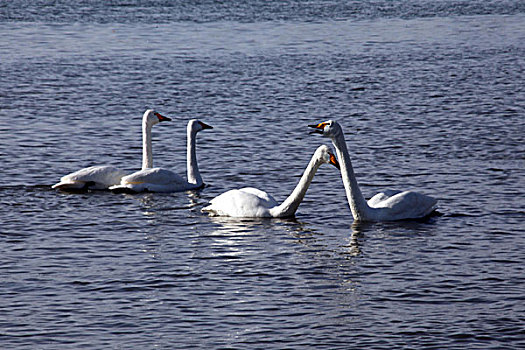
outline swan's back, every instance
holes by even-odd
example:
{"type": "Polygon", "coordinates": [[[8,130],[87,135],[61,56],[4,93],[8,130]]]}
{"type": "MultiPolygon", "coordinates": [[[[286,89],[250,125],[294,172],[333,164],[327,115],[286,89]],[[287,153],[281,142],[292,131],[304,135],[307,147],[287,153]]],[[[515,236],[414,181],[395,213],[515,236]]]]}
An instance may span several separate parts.
{"type": "Polygon", "coordinates": [[[276,201],[273,196],[272,196],[266,192],[252,187],[245,187],[247,188],[242,188],[238,190],[240,191],[257,196],[259,199],[265,203],[266,207],[270,208],[275,206],[279,204],[276,201]]]}
{"type": "Polygon", "coordinates": [[[60,179],[60,182],[52,186],[52,188],[57,189],[97,189],[97,190],[110,188],[108,187],[119,184],[122,177],[126,174],[121,170],[111,166],[94,166],[85,168],[64,176],[60,179]]]}
{"type": "Polygon", "coordinates": [[[242,217],[271,217],[269,209],[279,205],[272,196],[265,192],[254,188],[248,187],[246,188],[230,190],[216,197],[210,201],[210,205],[202,209],[202,211],[207,212],[211,215],[219,216],[242,217]]]}
{"type": "Polygon", "coordinates": [[[160,168],[150,168],[148,169],[141,170],[134,173],[123,177],[122,182],[123,184],[130,183],[139,183],[166,184],[171,184],[173,183],[178,184],[187,183],[182,177],[171,171],[166,169],[160,168]]]}
{"type": "Polygon", "coordinates": [[[391,220],[413,219],[422,218],[429,215],[436,209],[437,201],[435,198],[417,192],[409,191],[386,191],[376,195],[369,200],[368,203],[371,208],[375,209],[379,219],[382,221],[391,220]]]}
{"type": "Polygon", "coordinates": [[[147,191],[156,192],[165,192],[182,191],[191,189],[191,184],[188,184],[187,181],[175,173],[169,170],[161,168],[148,168],[123,177],[119,185],[110,187],[111,191],[120,192],[128,192],[126,191],[137,192],[147,191]]]}

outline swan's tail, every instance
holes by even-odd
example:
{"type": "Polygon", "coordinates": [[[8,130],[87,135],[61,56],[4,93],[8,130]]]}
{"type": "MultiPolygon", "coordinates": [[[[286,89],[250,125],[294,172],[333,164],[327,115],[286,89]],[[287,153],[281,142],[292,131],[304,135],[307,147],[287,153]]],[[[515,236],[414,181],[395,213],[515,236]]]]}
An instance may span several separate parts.
{"type": "Polygon", "coordinates": [[[220,215],[213,207],[212,209],[212,205],[210,205],[201,209],[201,212],[204,213],[208,214],[208,215],[213,217],[214,216],[220,216],[220,215]]]}

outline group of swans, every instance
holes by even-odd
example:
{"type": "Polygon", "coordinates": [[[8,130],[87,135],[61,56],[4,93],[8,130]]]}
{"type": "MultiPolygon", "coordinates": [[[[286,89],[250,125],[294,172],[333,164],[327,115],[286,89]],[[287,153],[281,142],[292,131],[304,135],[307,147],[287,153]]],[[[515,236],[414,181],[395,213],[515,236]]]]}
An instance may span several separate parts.
{"type": "Polygon", "coordinates": [[[436,208],[437,201],[432,197],[412,191],[403,191],[389,190],[375,195],[367,202],[361,192],[354,173],[341,126],[336,121],[330,120],[319,124],[309,125],[318,133],[330,138],[336,150],[338,161],[327,146],[322,145],[316,151],[295,189],[283,203],[279,205],[272,196],[265,192],[254,188],[245,188],[227,191],[211,200],[209,205],[201,210],[211,215],[237,217],[286,217],[293,216],[304,196],[319,166],[324,163],[334,164],[340,170],[350,208],[355,221],[391,221],[423,218],[432,213],[436,208]]]}
{"type": "MultiPolygon", "coordinates": [[[[230,190],[214,198],[201,210],[212,216],[226,216],[240,218],[280,218],[293,216],[301,203],[316,172],[322,164],[331,164],[339,169],[351,211],[355,221],[389,221],[424,218],[436,209],[437,200],[429,196],[411,191],[398,191],[390,190],[376,194],[367,202],[362,194],[355,176],[341,126],[336,121],[331,120],[310,126],[317,133],[330,138],[336,150],[337,158],[325,144],[317,148],[297,185],[290,195],[280,204],[269,194],[261,190],[250,187],[230,190]]],[[[147,110],[143,117],[143,161],[141,170],[126,176],[122,170],[109,166],[96,166],[82,169],[63,177],[53,188],[65,190],[87,189],[92,190],[109,189],[115,192],[171,192],[191,190],[202,188],[204,184],[198,168],[196,154],[196,136],[198,132],[212,127],[195,119],[189,120],[187,128],[187,180],[167,169],[153,167],[151,137],[152,126],[162,121],[172,120],[152,110],[147,110]]]]}
{"type": "MultiPolygon", "coordinates": [[[[111,186],[118,185],[125,174],[123,170],[110,166],[91,166],[66,175],[61,178],[59,182],[51,187],[55,189],[68,190],[102,190],[107,189],[111,186]]],[[[152,149],[152,140],[151,135],[152,127],[162,121],[171,121],[171,119],[162,115],[155,111],[150,109],[145,112],[142,119],[143,154],[142,159],[142,170],[152,167],[153,162],[152,149]]]]}
{"type": "Polygon", "coordinates": [[[212,127],[196,119],[189,120],[187,128],[187,181],[170,170],[159,168],[153,168],[152,141],[152,127],[162,121],[171,121],[171,119],[162,115],[154,110],[150,109],[144,113],[142,120],[143,153],[141,170],[127,176],[123,170],[110,166],[93,166],[82,169],[64,176],[51,188],[65,190],[111,190],[117,192],[141,192],[145,191],[158,192],[166,192],[183,191],[203,187],[203,182],[197,165],[196,152],[196,134],[200,131],[206,129],[212,129],[212,127]]]}

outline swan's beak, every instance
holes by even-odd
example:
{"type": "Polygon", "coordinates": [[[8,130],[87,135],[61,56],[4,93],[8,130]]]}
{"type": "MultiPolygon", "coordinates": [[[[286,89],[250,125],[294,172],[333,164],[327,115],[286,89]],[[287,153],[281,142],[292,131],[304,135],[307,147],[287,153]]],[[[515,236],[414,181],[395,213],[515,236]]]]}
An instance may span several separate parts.
{"type": "Polygon", "coordinates": [[[330,154],[330,164],[334,165],[336,168],[340,170],[340,165],[335,155],[331,153],[330,154]]]}
{"type": "Polygon", "coordinates": [[[326,125],[326,123],[322,123],[318,124],[308,125],[308,127],[313,128],[316,130],[312,130],[311,133],[316,133],[323,134],[324,130],[324,128],[326,125]]]}
{"type": "Polygon", "coordinates": [[[166,117],[157,112],[155,112],[155,116],[159,119],[159,122],[166,121],[171,121],[172,119],[168,117],[166,117]]]}
{"type": "Polygon", "coordinates": [[[199,121],[199,123],[204,131],[204,129],[213,129],[213,127],[204,123],[199,121]]]}

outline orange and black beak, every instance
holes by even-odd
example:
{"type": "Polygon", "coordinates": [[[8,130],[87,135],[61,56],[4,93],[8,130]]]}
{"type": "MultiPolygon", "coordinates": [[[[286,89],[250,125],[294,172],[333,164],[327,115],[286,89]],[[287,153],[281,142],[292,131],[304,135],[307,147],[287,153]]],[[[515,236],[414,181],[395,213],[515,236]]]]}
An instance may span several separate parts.
{"type": "Polygon", "coordinates": [[[198,123],[200,124],[204,131],[205,128],[206,129],[213,129],[213,127],[209,125],[199,121],[198,123]]]}
{"type": "Polygon", "coordinates": [[[336,157],[333,153],[329,153],[330,157],[330,164],[334,165],[336,168],[340,170],[340,165],[336,157]]]}
{"type": "Polygon", "coordinates": [[[154,113],[154,114],[159,120],[159,122],[166,121],[170,121],[173,119],[164,116],[157,112],[154,113]]]}
{"type": "Polygon", "coordinates": [[[308,127],[316,129],[311,131],[312,133],[316,133],[323,134],[324,130],[324,127],[328,124],[324,122],[318,124],[308,125],[308,127]]]}

